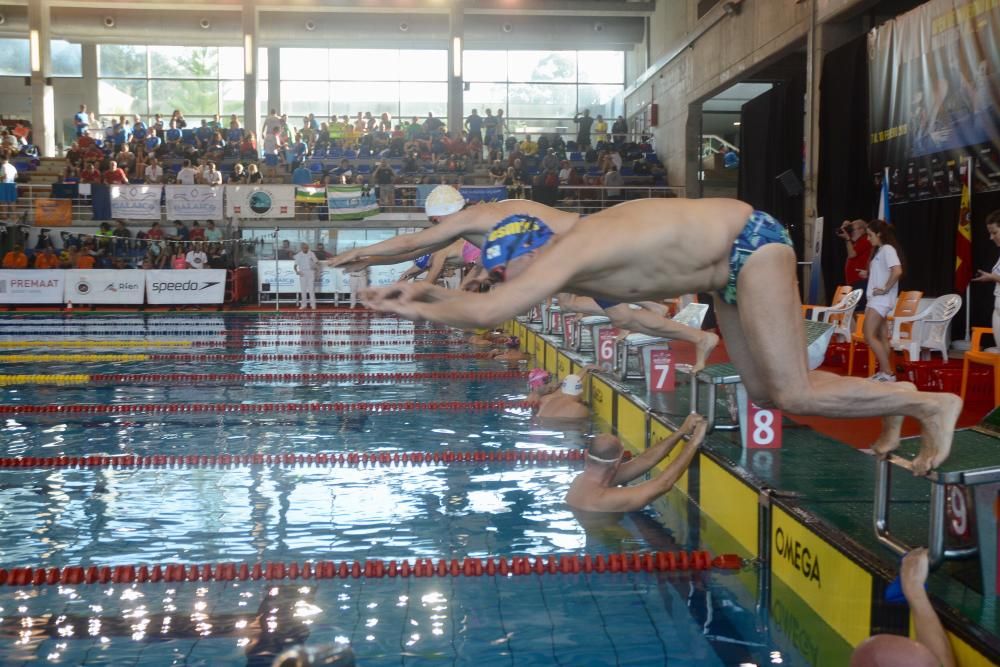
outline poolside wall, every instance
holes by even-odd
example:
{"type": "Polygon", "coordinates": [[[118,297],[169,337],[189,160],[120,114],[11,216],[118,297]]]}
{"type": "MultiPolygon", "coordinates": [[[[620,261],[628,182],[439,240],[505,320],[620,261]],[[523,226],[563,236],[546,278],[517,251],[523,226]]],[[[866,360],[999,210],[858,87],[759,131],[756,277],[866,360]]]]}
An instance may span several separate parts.
{"type": "MultiPolygon", "coordinates": [[[[813,515],[756,482],[743,468],[712,450],[710,444],[701,450],[676,487],[690,497],[712,521],[698,526],[701,544],[714,553],[734,552],[769,563],[770,582],[757,582],[752,569],[740,575],[749,590],[757,590],[758,600],[791,643],[816,666],[843,666],[849,661],[849,649],[877,632],[912,632],[912,624],[903,606],[888,606],[881,602],[892,573],[886,572],[874,557],[847,536],[830,528],[813,515]],[[857,599],[869,601],[858,608],[857,599]]],[[[585,393],[601,427],[616,433],[631,451],[637,454],[670,434],[677,425],[664,416],[652,413],[644,401],[617,384],[592,376],[585,393]]],[[[507,323],[506,330],[520,337],[523,350],[534,354],[537,365],[562,376],[583,370],[579,358],[559,348],[556,340],[517,320],[507,323]]],[[[979,636],[943,611],[942,616],[960,667],[985,667],[997,664],[997,657],[979,636]]]]}

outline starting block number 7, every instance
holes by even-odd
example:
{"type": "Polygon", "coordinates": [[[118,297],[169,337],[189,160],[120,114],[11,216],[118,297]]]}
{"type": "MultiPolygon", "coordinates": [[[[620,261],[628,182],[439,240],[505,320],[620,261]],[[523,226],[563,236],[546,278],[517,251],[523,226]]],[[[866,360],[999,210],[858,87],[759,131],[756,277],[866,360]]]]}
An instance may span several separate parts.
{"type": "Polygon", "coordinates": [[[781,447],[782,439],[782,416],[780,410],[764,409],[751,402],[748,408],[749,434],[747,441],[747,448],[766,449],[777,449],[781,447]]]}
{"type": "Polygon", "coordinates": [[[666,349],[655,349],[650,351],[650,372],[648,378],[648,387],[650,392],[663,393],[674,391],[676,384],[676,376],[672,356],[670,351],[666,349]]]}

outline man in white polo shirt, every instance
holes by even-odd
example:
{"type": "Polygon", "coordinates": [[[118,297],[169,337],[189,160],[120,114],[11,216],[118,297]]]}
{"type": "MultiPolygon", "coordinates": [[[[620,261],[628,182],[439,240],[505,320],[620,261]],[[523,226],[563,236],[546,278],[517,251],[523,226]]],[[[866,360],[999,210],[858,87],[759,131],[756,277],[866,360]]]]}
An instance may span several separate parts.
{"type": "Polygon", "coordinates": [[[162,168],[157,162],[156,158],[151,158],[144,171],[144,179],[146,184],[159,184],[163,183],[163,177],[164,173],[162,168]]]}
{"type": "Polygon", "coordinates": [[[304,310],[308,304],[312,310],[316,310],[315,281],[315,273],[318,262],[315,254],[311,251],[308,243],[302,243],[300,252],[296,253],[293,257],[295,271],[300,280],[300,286],[298,300],[300,310],[304,310]]]}
{"type": "Polygon", "coordinates": [[[177,183],[181,185],[194,185],[196,177],[197,171],[192,165],[190,160],[184,160],[183,165],[177,175],[177,183]]]}

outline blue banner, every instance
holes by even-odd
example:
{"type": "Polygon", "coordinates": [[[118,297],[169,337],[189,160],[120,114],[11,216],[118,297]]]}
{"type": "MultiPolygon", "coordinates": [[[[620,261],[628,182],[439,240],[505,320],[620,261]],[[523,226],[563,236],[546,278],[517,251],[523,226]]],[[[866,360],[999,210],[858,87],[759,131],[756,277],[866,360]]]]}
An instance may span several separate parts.
{"type": "Polygon", "coordinates": [[[92,208],[93,220],[102,221],[112,219],[111,206],[110,187],[103,184],[91,184],[92,208]]]}
{"type": "Polygon", "coordinates": [[[9,183],[5,182],[0,184],[0,202],[15,202],[17,198],[17,194],[16,183],[9,183]]]}
{"type": "Polygon", "coordinates": [[[460,188],[460,192],[467,203],[489,202],[501,201],[508,198],[508,191],[506,186],[464,186],[460,188]]]}

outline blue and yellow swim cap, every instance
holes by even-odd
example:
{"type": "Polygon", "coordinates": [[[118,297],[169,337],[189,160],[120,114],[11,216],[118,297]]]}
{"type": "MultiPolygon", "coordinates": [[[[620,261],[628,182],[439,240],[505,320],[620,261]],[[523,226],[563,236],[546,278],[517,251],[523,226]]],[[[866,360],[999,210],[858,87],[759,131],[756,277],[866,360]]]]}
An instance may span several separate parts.
{"type": "Polygon", "coordinates": [[[512,260],[539,248],[549,241],[555,235],[544,222],[534,217],[525,215],[514,215],[501,220],[489,233],[482,251],[482,262],[485,269],[489,271],[505,266],[512,260]]]}
{"type": "Polygon", "coordinates": [[[423,270],[427,269],[430,265],[431,261],[431,254],[427,254],[419,257],[414,260],[415,266],[423,270]]]}

